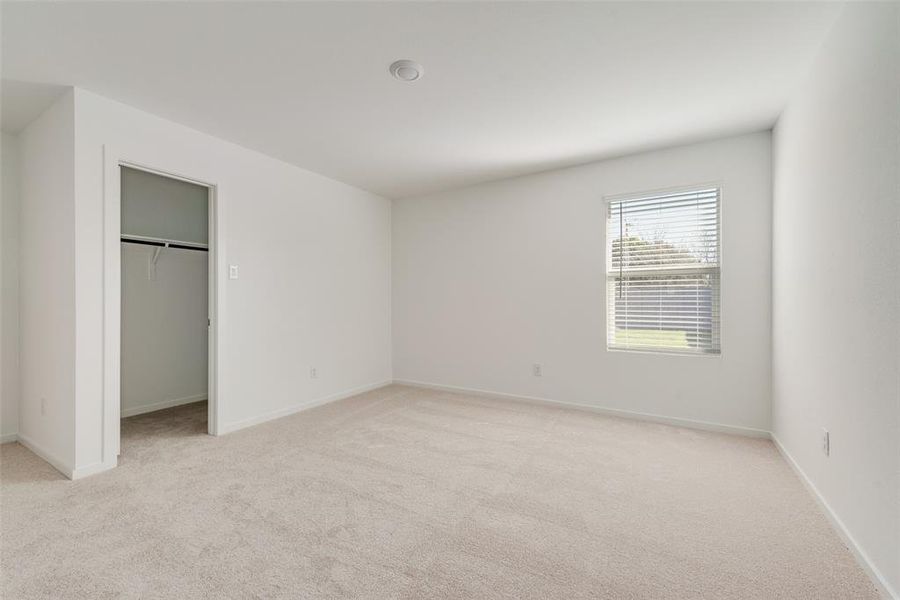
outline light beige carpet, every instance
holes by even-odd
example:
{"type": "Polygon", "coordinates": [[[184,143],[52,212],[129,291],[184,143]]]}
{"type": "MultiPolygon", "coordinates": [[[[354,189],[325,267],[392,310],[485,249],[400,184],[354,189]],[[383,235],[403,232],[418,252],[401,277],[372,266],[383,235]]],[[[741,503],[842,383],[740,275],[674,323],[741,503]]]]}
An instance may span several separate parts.
{"type": "Polygon", "coordinates": [[[611,418],[578,411],[392,386],[218,438],[205,435],[205,404],[181,407],[124,420],[121,465],[113,471],[71,483],[17,443],[2,446],[2,597],[7,600],[23,598],[287,598],[784,599],[876,599],[875,590],[771,442],[611,418]]]}

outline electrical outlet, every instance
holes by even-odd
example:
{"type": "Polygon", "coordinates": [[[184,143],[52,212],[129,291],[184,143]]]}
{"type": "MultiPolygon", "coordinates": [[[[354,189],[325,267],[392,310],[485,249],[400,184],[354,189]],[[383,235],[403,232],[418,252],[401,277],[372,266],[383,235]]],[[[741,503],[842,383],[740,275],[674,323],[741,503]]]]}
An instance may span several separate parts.
{"type": "Polygon", "coordinates": [[[310,368],[310,377],[311,379],[315,379],[319,376],[317,374],[317,370],[315,367],[311,367],[313,368],[310,368]]]}
{"type": "Polygon", "coordinates": [[[826,456],[830,456],[830,433],[827,429],[823,428],[822,431],[822,448],[823,452],[826,456]]]}
{"type": "Polygon", "coordinates": [[[229,268],[229,279],[235,280],[239,278],[239,269],[238,265],[230,265],[229,268]]]}
{"type": "Polygon", "coordinates": [[[46,399],[41,397],[40,402],[40,410],[41,416],[45,416],[46,414],[46,399]]]}
{"type": "Polygon", "coordinates": [[[542,365],[540,364],[535,363],[533,366],[533,376],[537,377],[541,377],[542,375],[542,365]]]}

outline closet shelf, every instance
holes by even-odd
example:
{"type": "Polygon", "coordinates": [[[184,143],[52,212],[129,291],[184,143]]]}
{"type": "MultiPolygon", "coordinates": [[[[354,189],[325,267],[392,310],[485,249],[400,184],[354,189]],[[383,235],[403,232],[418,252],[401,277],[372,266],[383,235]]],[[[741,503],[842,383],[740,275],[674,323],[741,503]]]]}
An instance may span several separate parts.
{"type": "Polygon", "coordinates": [[[121,235],[121,242],[159,247],[191,250],[204,251],[208,251],[208,245],[182,241],[141,236],[127,235],[121,235]]]}

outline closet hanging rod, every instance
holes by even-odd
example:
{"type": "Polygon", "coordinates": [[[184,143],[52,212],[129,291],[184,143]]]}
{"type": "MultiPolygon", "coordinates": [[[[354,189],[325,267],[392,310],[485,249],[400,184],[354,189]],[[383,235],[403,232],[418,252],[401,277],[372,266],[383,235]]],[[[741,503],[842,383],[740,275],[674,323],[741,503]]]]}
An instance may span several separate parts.
{"type": "Polygon", "coordinates": [[[155,239],[132,237],[128,236],[121,236],[121,242],[159,247],[179,249],[194,250],[208,252],[208,247],[200,245],[155,239]]]}

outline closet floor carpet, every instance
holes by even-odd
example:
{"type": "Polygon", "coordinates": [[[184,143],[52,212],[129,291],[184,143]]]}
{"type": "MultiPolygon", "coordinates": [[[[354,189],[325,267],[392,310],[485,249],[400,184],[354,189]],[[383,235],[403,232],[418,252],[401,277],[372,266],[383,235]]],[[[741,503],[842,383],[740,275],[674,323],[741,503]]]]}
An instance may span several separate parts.
{"type": "Polygon", "coordinates": [[[608,417],[572,410],[392,385],[218,438],[205,435],[205,402],[125,419],[119,468],[72,483],[16,442],[2,445],[0,524],[3,598],[283,598],[788,599],[868,599],[879,595],[771,442],[608,417]]]}

